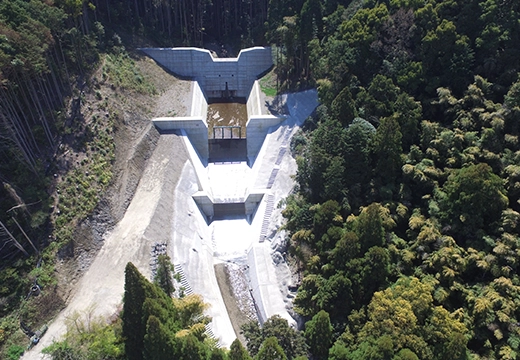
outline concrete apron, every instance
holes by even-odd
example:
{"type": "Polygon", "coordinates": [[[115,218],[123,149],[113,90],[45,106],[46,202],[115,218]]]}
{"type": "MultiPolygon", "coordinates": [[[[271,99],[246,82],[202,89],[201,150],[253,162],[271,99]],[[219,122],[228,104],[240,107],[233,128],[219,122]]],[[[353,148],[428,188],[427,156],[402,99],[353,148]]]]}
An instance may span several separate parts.
{"type": "Polygon", "coordinates": [[[277,203],[288,195],[294,185],[291,177],[297,169],[288,149],[291,138],[303,122],[312,112],[317,105],[317,94],[314,89],[300,93],[283,95],[289,111],[287,119],[277,126],[269,129],[252,167],[244,163],[204,164],[184,132],[183,138],[191,160],[184,168],[175,192],[172,243],[170,255],[177,267],[181,268],[193,292],[202,295],[205,302],[212,305],[206,313],[213,319],[209,327],[222,346],[229,347],[236,337],[216,280],[214,265],[223,262],[231,262],[249,266],[250,285],[261,324],[273,315],[279,315],[295,325],[294,320],[286,309],[291,306],[291,300],[287,298],[287,284],[277,278],[276,267],[271,256],[272,252],[270,240],[280,224],[280,209],[274,209],[277,203]],[[207,193],[214,201],[230,202],[246,199],[250,193],[262,194],[252,214],[248,216],[231,216],[227,218],[215,219],[209,218],[192,197],[207,193]],[[277,217],[273,215],[273,211],[278,212],[277,217]]]}

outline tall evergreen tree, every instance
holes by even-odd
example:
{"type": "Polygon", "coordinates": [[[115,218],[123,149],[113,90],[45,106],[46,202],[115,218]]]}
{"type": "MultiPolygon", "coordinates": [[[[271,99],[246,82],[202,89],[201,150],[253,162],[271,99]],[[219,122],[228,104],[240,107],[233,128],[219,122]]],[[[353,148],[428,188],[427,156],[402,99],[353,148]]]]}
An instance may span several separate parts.
{"type": "Polygon", "coordinates": [[[158,256],[157,272],[154,278],[154,283],[160,287],[168,296],[171,296],[175,290],[173,282],[172,272],[173,274],[174,269],[173,265],[169,256],[165,254],[162,254],[158,256]]]}
{"type": "Polygon", "coordinates": [[[302,355],[306,355],[307,351],[307,347],[305,343],[305,339],[302,333],[289,326],[287,320],[277,315],[274,315],[265,322],[261,328],[259,326],[257,322],[252,321],[242,326],[242,330],[246,339],[249,353],[254,356],[258,354],[263,343],[267,338],[272,337],[277,338],[277,344],[282,347],[284,354],[289,360],[302,355]]]}
{"type": "MultiPolygon", "coordinates": [[[[376,177],[383,186],[388,184],[391,188],[395,184],[401,171],[402,161],[401,162],[402,145],[401,141],[402,137],[400,126],[397,120],[394,116],[382,118],[380,123],[377,129],[374,141],[374,153],[376,161],[376,177]]],[[[385,194],[380,195],[384,197],[389,197],[385,194]]]]}
{"type": "Polygon", "coordinates": [[[262,344],[258,353],[255,360],[287,360],[287,357],[284,352],[280,345],[279,345],[276,337],[268,337],[262,344]]]}
{"type": "Polygon", "coordinates": [[[230,360],[251,360],[251,358],[246,350],[238,339],[235,339],[231,345],[230,347],[230,351],[228,356],[230,360]]]}
{"type": "Polygon", "coordinates": [[[359,238],[362,253],[365,253],[370,248],[374,246],[383,246],[385,241],[385,233],[383,225],[383,220],[381,214],[381,205],[377,203],[372,203],[362,211],[357,220],[355,226],[355,231],[359,238]]]}
{"type": "Polygon", "coordinates": [[[150,292],[148,281],[144,278],[133,264],[130,261],[125,268],[125,281],[124,304],[122,317],[123,321],[123,335],[125,339],[125,351],[129,360],[143,360],[143,343],[146,330],[146,323],[147,319],[143,319],[143,305],[150,292]]]}
{"type": "Polygon", "coordinates": [[[329,347],[330,347],[332,340],[332,335],[333,329],[330,320],[329,314],[325,311],[321,310],[309,321],[305,325],[305,336],[308,344],[315,359],[319,360],[328,358],[329,347]]]}
{"type": "Polygon", "coordinates": [[[493,172],[490,166],[484,163],[475,165],[471,165],[453,172],[449,177],[443,188],[447,196],[441,199],[441,205],[445,212],[445,220],[455,227],[455,230],[466,235],[474,234],[479,229],[492,230],[497,221],[500,219],[502,212],[508,205],[508,199],[503,185],[503,181],[493,172]]]}
{"type": "Polygon", "coordinates": [[[161,323],[158,318],[152,315],[148,317],[148,320],[146,326],[146,332],[143,343],[143,360],[168,360],[175,356],[174,339],[174,335],[163,325],[161,323]]]}
{"type": "Polygon", "coordinates": [[[228,356],[226,352],[222,349],[220,348],[216,348],[212,350],[210,356],[210,360],[228,360],[228,356]]]}
{"type": "Polygon", "coordinates": [[[331,112],[333,117],[341,122],[342,125],[345,126],[349,125],[358,114],[355,105],[352,95],[348,86],[346,86],[337,96],[333,101],[331,107],[331,112]]]}

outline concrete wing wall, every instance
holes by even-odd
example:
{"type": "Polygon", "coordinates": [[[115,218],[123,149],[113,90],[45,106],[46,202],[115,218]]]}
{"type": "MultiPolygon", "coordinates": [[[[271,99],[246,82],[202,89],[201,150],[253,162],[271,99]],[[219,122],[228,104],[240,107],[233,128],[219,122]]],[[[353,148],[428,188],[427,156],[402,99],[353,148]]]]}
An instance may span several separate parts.
{"type": "Polygon", "coordinates": [[[184,130],[189,138],[194,147],[202,159],[207,159],[209,155],[208,140],[207,111],[208,105],[206,99],[197,82],[192,82],[192,98],[190,116],[182,117],[165,117],[155,118],[152,120],[155,126],[161,131],[184,130]]]}
{"type": "Polygon", "coordinates": [[[141,50],[161,65],[170,71],[182,77],[188,77],[197,80],[207,97],[247,97],[255,80],[273,66],[271,47],[256,47],[242,50],[237,58],[213,58],[208,50],[196,48],[142,48],[141,50]]]}
{"type": "Polygon", "coordinates": [[[195,117],[168,117],[154,118],[153,123],[159,130],[164,131],[183,130],[187,135],[199,155],[203,159],[207,159],[209,155],[208,144],[208,129],[206,123],[205,118],[193,116],[195,117]]]}
{"type": "Polygon", "coordinates": [[[208,104],[203,92],[198,82],[194,81],[192,84],[192,92],[191,115],[193,117],[199,117],[203,118],[207,127],[207,114],[208,104]]]}
{"type": "Polygon", "coordinates": [[[260,98],[260,89],[258,81],[255,81],[248,96],[246,104],[248,117],[249,116],[262,115],[261,105],[260,98]]]}

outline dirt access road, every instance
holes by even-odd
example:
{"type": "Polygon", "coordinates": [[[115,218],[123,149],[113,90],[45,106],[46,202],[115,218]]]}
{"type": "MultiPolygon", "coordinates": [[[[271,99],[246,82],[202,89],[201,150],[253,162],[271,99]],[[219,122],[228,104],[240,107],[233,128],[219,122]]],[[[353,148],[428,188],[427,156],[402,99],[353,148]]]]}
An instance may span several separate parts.
{"type": "Polygon", "coordinates": [[[143,57],[138,64],[143,72],[153,81],[159,93],[148,106],[150,118],[146,119],[136,120],[135,112],[128,108],[124,115],[123,128],[116,136],[116,159],[114,179],[105,197],[105,202],[109,204],[110,217],[118,223],[112,230],[103,234],[103,243],[97,255],[89,255],[94,259],[84,274],[76,268],[86,267],[77,261],[72,261],[74,269],[67,265],[57,266],[61,282],[70,282],[66,308],[60,312],[50,325],[47,332],[38,345],[23,355],[22,359],[46,359],[45,355],[41,354],[41,350],[58,340],[66,333],[68,322],[79,315],[85,318],[101,317],[110,318],[119,312],[124,290],[124,268],[128,262],[133,262],[146,277],[150,277],[151,246],[162,239],[146,237],[146,231],[157,212],[159,204],[165,190],[171,193],[178,181],[183,167],[188,158],[184,143],[181,138],[174,135],[159,137],[150,120],[151,116],[164,116],[172,112],[181,114],[189,108],[190,82],[181,81],[166,73],[152,61],[143,57]],[[136,161],[136,152],[145,147],[153,152],[150,158],[136,161]]]}

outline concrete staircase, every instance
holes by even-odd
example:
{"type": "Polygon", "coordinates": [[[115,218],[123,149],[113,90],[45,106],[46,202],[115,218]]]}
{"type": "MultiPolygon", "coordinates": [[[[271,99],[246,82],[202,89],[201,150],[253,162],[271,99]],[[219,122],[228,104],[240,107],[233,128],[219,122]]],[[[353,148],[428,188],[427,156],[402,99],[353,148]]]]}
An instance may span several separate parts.
{"type": "Polygon", "coordinates": [[[270,220],[274,207],[274,195],[270,194],[269,194],[267,198],[267,201],[266,208],[262,224],[260,237],[259,241],[260,243],[264,242],[267,235],[267,232],[270,220]]]}
{"type": "MultiPolygon", "coordinates": [[[[194,293],[189,283],[183,270],[183,269],[182,265],[178,264],[174,264],[174,271],[176,275],[177,273],[180,279],[180,283],[184,291],[183,290],[184,295],[190,295],[194,293]]],[[[205,327],[205,333],[207,337],[215,341],[216,345],[221,348],[221,344],[219,340],[215,335],[212,328],[210,324],[206,324],[205,327]]]]}
{"type": "MultiPolygon", "coordinates": [[[[180,284],[183,289],[184,296],[185,295],[189,295],[193,294],[193,291],[187,279],[183,270],[182,265],[178,264],[174,264],[174,271],[176,275],[177,273],[180,280],[180,284]]],[[[180,293],[179,289],[177,289],[176,293],[180,293]]]]}

